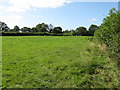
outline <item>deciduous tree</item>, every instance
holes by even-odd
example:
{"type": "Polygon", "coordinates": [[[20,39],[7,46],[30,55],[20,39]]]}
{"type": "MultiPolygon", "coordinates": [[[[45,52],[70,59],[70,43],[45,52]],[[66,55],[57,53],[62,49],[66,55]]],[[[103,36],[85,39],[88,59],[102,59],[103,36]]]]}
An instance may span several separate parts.
{"type": "Polygon", "coordinates": [[[98,26],[93,24],[89,27],[88,31],[89,29],[89,34],[92,36],[94,36],[94,32],[98,29],[98,26]]]}
{"type": "Polygon", "coordinates": [[[85,36],[87,32],[87,29],[84,27],[78,27],[76,30],[76,35],[81,36],[85,36]]]}
{"type": "Polygon", "coordinates": [[[7,32],[11,29],[6,25],[8,24],[4,24],[6,23],[0,21],[0,31],[5,32],[7,32]]]}

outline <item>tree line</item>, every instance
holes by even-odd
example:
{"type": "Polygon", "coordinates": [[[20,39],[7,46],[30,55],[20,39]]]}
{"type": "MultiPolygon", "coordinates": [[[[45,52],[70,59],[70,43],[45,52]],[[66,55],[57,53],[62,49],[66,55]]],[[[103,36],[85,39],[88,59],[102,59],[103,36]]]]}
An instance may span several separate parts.
{"type": "Polygon", "coordinates": [[[13,29],[10,29],[5,23],[0,21],[0,32],[4,35],[2,36],[6,35],[10,36],[8,35],[14,35],[12,36],[17,35],[15,36],[19,35],[17,36],[26,35],[44,35],[59,36],[93,36],[95,31],[99,28],[97,25],[92,24],[89,28],[88,31],[86,27],[81,26],[77,28],[74,30],[65,30],[63,31],[62,27],[58,26],[59,27],[55,27],[51,24],[47,25],[49,24],[43,23],[37,24],[36,27],[31,27],[33,28],[28,27],[18,28],[20,27],[16,25],[13,29]]]}

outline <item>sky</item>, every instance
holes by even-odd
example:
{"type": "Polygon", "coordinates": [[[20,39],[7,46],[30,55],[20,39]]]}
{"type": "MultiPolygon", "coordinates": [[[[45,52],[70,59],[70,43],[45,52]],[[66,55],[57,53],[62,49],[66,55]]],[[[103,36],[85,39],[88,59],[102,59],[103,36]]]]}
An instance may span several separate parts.
{"type": "Polygon", "coordinates": [[[115,8],[118,9],[118,0],[0,0],[0,21],[4,22],[11,28],[12,28],[16,25],[17,25],[21,28],[25,26],[30,27],[35,27],[37,24],[42,23],[52,24],[54,26],[60,26],[64,29],[62,30],[69,30],[74,29],[80,26],[83,26],[87,28],[92,24],[95,24],[99,26],[102,22],[103,18],[104,18],[107,16],[108,16],[109,11],[111,8],[115,8]]]}

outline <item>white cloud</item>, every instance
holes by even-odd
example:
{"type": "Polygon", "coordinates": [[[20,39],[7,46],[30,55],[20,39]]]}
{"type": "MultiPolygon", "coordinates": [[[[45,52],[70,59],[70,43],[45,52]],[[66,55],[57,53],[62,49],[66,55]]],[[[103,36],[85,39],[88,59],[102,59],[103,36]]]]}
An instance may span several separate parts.
{"type": "MultiPolygon", "coordinates": [[[[26,24],[25,21],[25,16],[23,16],[19,15],[24,13],[22,12],[25,12],[32,9],[32,10],[36,10],[38,8],[55,8],[63,6],[67,3],[71,3],[67,0],[2,0],[4,1],[0,2],[0,11],[1,9],[0,16],[0,21],[2,21],[6,23],[10,28],[12,28],[16,25],[20,26],[21,27],[26,26],[30,26],[26,24]]],[[[27,20],[26,22],[28,23],[27,20]]]]}
{"type": "MultiPolygon", "coordinates": [[[[30,9],[35,10],[37,9],[35,8],[55,8],[63,6],[67,3],[74,2],[84,2],[89,0],[85,0],[84,1],[82,0],[1,0],[0,3],[0,12],[1,10],[0,15],[0,21],[2,21],[6,23],[10,28],[12,28],[16,25],[21,26],[19,27],[28,26],[30,25],[26,25],[25,21],[25,17],[20,15],[20,14],[14,12],[26,12],[28,10],[32,10],[30,9]]],[[[89,20],[89,22],[93,22],[97,21],[97,19],[93,18],[89,20]]],[[[90,0],[88,1],[91,2],[92,0],[90,0]]],[[[94,0],[92,1],[96,2],[98,1],[95,1],[94,0]]],[[[27,20],[26,22],[28,23],[27,20]]],[[[101,0],[97,0],[99,1],[101,0]]]]}
{"type": "Polygon", "coordinates": [[[67,3],[74,2],[116,2],[120,0],[2,0],[2,2],[0,2],[0,8],[2,8],[7,11],[10,12],[24,12],[28,10],[32,9],[32,7],[37,8],[56,8],[62,6],[63,6],[67,3]],[[7,4],[5,7],[4,4],[7,4]]]}
{"type": "Polygon", "coordinates": [[[95,18],[93,18],[88,21],[90,22],[94,22],[98,20],[95,18]]]}
{"type": "Polygon", "coordinates": [[[69,0],[72,2],[119,2],[119,0],[69,0]]]}
{"type": "Polygon", "coordinates": [[[18,15],[16,15],[12,14],[14,15],[4,16],[0,15],[0,21],[4,22],[11,28],[12,28],[16,25],[23,26],[24,23],[22,21],[23,17],[18,15]]]}
{"type": "Polygon", "coordinates": [[[70,1],[66,0],[10,0],[8,1],[9,5],[10,6],[1,6],[2,9],[3,7],[6,11],[13,12],[24,12],[30,9],[32,8],[30,7],[39,8],[56,8],[62,6],[63,6],[67,3],[70,3],[70,1]]]}

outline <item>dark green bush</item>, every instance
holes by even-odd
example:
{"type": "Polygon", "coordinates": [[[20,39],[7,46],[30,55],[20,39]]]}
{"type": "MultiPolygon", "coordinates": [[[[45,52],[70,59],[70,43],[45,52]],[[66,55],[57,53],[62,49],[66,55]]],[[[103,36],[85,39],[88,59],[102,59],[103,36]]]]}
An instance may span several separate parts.
{"type": "Polygon", "coordinates": [[[106,44],[107,47],[111,58],[113,58],[117,60],[119,65],[120,61],[120,11],[117,11],[117,10],[113,8],[113,9],[110,10],[109,15],[110,16],[108,16],[105,18],[104,18],[103,22],[99,28],[100,29],[96,30],[95,34],[95,38],[96,38],[101,42],[105,44],[106,44]]]}

